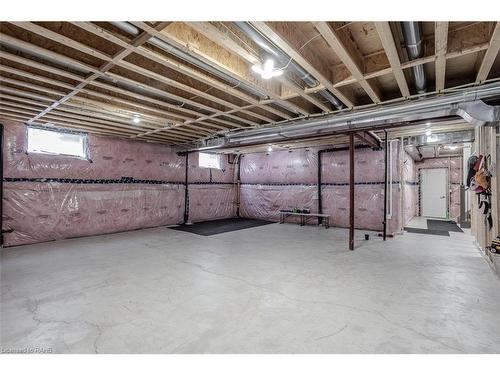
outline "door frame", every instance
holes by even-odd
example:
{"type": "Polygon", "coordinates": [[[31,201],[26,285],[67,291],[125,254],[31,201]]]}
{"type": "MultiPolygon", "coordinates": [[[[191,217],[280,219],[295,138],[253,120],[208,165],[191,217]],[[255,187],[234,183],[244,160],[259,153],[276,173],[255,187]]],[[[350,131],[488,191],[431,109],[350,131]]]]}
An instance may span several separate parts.
{"type": "Polygon", "coordinates": [[[422,199],[423,191],[422,186],[423,188],[422,179],[422,170],[440,169],[444,169],[446,173],[446,219],[450,219],[450,178],[449,167],[430,167],[426,168],[419,168],[419,192],[418,201],[419,205],[418,209],[419,213],[419,216],[423,217],[423,208],[422,199]]]}

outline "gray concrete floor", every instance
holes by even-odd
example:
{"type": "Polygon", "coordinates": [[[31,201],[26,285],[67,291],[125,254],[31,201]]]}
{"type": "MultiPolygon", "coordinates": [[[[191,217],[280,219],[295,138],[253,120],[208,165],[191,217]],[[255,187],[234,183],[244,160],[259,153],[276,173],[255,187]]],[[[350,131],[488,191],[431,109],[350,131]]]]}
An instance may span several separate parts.
{"type": "Polygon", "coordinates": [[[346,251],[347,230],[274,224],[265,226],[207,237],[161,228],[3,249],[1,258],[1,349],[37,347],[65,353],[500,353],[500,282],[475,247],[467,234],[453,233],[448,237],[406,233],[384,243],[378,238],[362,241],[364,231],[357,231],[358,247],[354,252],[346,251]]]}

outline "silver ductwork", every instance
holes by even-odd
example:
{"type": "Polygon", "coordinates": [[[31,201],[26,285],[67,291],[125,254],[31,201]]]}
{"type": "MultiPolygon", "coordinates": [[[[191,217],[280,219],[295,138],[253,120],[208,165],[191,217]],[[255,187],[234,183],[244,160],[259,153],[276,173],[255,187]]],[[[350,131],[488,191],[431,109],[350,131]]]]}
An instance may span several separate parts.
{"type": "Polygon", "coordinates": [[[432,140],[430,141],[428,136],[424,135],[424,134],[408,137],[405,138],[403,143],[405,147],[410,146],[422,146],[426,145],[430,143],[435,144],[448,144],[446,145],[454,144],[469,143],[474,141],[474,130],[466,130],[464,131],[452,132],[446,133],[434,134],[431,136],[432,140]]]}
{"type": "MultiPolygon", "coordinates": [[[[318,81],[301,67],[297,64],[287,55],[276,46],[269,41],[248,23],[246,22],[234,22],[235,25],[245,34],[278,62],[283,66],[288,66],[300,79],[304,81],[307,86],[311,88],[319,85],[318,81]]],[[[342,103],[327,90],[322,90],[317,93],[324,98],[338,109],[342,109],[343,107],[342,103]]]]}
{"type": "MultiPolygon", "coordinates": [[[[401,22],[407,52],[410,60],[414,60],[423,57],[422,38],[421,30],[419,22],[401,22]]],[[[416,90],[419,94],[426,93],[426,77],[423,65],[418,65],[411,68],[413,78],[416,90]]]]}
{"type": "Polygon", "coordinates": [[[204,149],[228,147],[242,145],[275,142],[344,133],[352,131],[362,131],[383,129],[402,124],[412,125],[411,121],[426,121],[449,116],[459,116],[473,125],[494,125],[500,121],[500,107],[489,106],[480,100],[500,96],[500,81],[486,85],[458,91],[443,96],[420,99],[414,101],[366,109],[343,114],[331,114],[303,120],[285,122],[280,125],[268,126],[250,130],[228,133],[223,137],[209,139],[200,143],[196,149],[204,149]]]}
{"type": "Polygon", "coordinates": [[[411,158],[415,161],[421,161],[423,157],[418,148],[418,146],[412,145],[407,145],[409,146],[405,146],[404,149],[411,158]]]}
{"type": "MultiPolygon", "coordinates": [[[[229,75],[194,57],[156,37],[152,37],[149,42],[159,48],[173,55],[206,71],[220,78],[234,86],[239,88],[261,99],[268,99],[268,96],[263,92],[241,81],[234,78],[229,75]]],[[[111,22],[111,24],[120,29],[132,35],[138,35],[141,30],[128,22],[118,21],[111,22]]],[[[287,106],[281,103],[274,103],[277,105],[293,113],[297,114],[298,112],[290,106],[287,106]]]]}
{"type": "Polygon", "coordinates": [[[475,138],[473,129],[463,131],[434,134],[429,136],[422,134],[414,136],[405,137],[403,141],[404,149],[410,156],[413,160],[418,161],[422,160],[425,156],[426,150],[430,148],[435,152],[444,151],[438,146],[447,145],[460,144],[473,142],[475,138]]]}

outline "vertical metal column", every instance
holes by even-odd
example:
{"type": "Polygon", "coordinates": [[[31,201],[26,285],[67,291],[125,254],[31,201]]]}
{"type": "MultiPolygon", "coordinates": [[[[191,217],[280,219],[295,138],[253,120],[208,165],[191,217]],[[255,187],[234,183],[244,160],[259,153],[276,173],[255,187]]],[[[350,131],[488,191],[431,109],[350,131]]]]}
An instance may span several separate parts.
{"type": "Polygon", "coordinates": [[[0,124],[0,247],[3,246],[3,176],[3,133],[4,127],[3,129],[3,124],[0,124]]]}
{"type": "MultiPolygon", "coordinates": [[[[321,151],[318,151],[318,162],[317,160],[318,165],[317,178],[318,178],[317,183],[317,189],[318,209],[318,213],[322,215],[322,186],[321,188],[322,181],[322,177],[321,156],[323,152],[323,150],[319,150],[321,151]]],[[[322,222],[322,218],[318,217],[318,224],[319,226],[322,222]]]]}
{"type": "Polygon", "coordinates": [[[185,199],[184,220],[184,224],[188,223],[189,219],[189,203],[188,182],[188,177],[189,157],[189,153],[186,152],[185,157],[186,157],[185,162],[185,199]]]}
{"type": "Polygon", "coordinates": [[[240,215],[240,201],[241,195],[240,197],[241,183],[241,158],[242,154],[238,154],[237,156],[236,154],[237,163],[236,161],[237,175],[237,189],[236,196],[237,200],[236,205],[236,215],[239,219],[240,215]]]}
{"type": "Polygon", "coordinates": [[[387,232],[387,203],[388,181],[388,135],[386,130],[384,130],[384,186],[384,196],[383,229],[383,238],[384,242],[386,240],[387,232]]]}
{"type": "Polygon", "coordinates": [[[350,185],[349,183],[350,191],[350,208],[349,212],[350,216],[349,237],[349,249],[354,251],[354,192],[355,188],[354,183],[354,132],[349,133],[349,158],[350,180],[350,185]]]}

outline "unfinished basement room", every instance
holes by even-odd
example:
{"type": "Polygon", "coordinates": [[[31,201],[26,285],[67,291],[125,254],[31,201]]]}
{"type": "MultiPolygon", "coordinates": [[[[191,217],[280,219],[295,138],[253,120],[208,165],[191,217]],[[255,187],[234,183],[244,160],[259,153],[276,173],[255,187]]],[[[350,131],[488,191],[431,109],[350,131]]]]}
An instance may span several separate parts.
{"type": "Polygon", "coordinates": [[[230,21],[2,21],[0,26],[1,217],[1,353],[170,354],[387,353],[500,353],[500,251],[499,222],[500,21],[237,21],[230,21]]]}

